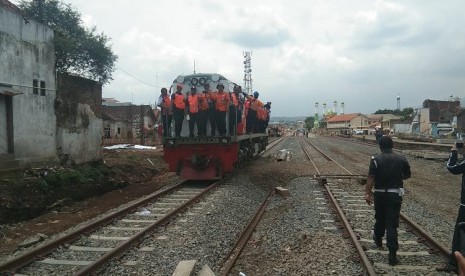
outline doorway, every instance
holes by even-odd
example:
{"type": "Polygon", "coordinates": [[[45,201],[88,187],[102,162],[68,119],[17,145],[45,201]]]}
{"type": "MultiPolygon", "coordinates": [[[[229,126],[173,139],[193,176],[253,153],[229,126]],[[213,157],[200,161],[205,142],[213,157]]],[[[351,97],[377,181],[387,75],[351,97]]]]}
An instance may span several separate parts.
{"type": "Polygon", "coordinates": [[[5,154],[13,154],[13,127],[12,100],[12,96],[7,96],[0,93],[0,155],[5,154]]]}

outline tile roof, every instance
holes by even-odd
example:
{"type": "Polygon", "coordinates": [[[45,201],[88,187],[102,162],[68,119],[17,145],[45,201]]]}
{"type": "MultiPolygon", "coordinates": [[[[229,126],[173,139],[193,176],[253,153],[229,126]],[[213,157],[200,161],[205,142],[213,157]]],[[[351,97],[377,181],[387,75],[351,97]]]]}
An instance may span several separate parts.
{"type": "Polygon", "coordinates": [[[354,118],[360,115],[357,113],[351,113],[353,114],[348,114],[336,115],[328,119],[327,118],[327,122],[331,123],[340,122],[345,122],[350,121],[354,118]]]}
{"type": "MultiPolygon", "coordinates": [[[[141,105],[115,106],[108,106],[102,105],[102,111],[103,117],[117,121],[138,121],[140,117],[141,109],[141,105]]],[[[152,108],[148,105],[142,105],[143,110],[144,114],[149,114],[149,116],[155,117],[152,108]]]]}

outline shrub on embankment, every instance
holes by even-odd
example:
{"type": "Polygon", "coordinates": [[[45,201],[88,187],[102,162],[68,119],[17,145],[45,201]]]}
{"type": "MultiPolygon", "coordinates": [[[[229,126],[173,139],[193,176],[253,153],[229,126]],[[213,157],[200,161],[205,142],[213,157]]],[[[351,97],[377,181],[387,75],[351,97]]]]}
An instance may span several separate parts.
{"type": "Polygon", "coordinates": [[[126,181],[117,180],[112,177],[112,169],[108,167],[101,161],[70,168],[48,169],[42,169],[30,171],[28,176],[9,179],[0,180],[0,188],[2,191],[0,197],[0,223],[15,222],[35,217],[47,211],[59,208],[65,203],[71,201],[77,201],[97,195],[103,194],[109,191],[120,188],[126,185],[126,181]]]}

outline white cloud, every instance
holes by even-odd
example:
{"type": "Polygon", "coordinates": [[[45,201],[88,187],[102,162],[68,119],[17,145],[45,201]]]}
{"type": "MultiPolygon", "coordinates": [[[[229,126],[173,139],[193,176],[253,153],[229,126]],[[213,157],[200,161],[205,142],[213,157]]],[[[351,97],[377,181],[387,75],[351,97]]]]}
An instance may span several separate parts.
{"type": "MultiPolygon", "coordinates": [[[[335,100],[346,103],[345,113],[358,112],[370,113],[380,109],[396,107],[396,96],[400,93],[402,106],[419,106],[425,98],[439,98],[444,93],[465,97],[465,54],[465,32],[462,27],[465,22],[462,12],[465,8],[465,1],[451,0],[446,4],[440,1],[421,1],[417,0],[397,1],[364,0],[342,1],[313,0],[309,1],[286,0],[271,0],[267,1],[241,0],[226,2],[207,0],[183,0],[161,1],[140,0],[136,2],[120,1],[117,5],[107,0],[80,0],[71,2],[83,15],[83,21],[86,26],[97,25],[97,32],[103,32],[112,38],[113,48],[119,59],[118,66],[144,82],[158,86],[169,86],[177,75],[192,73],[195,60],[197,72],[219,72],[234,81],[241,82],[243,77],[243,50],[252,50],[253,86],[264,100],[273,102],[272,115],[314,115],[314,102],[331,104],[335,100]]],[[[112,83],[104,87],[104,96],[128,102],[133,98],[135,103],[153,103],[159,92],[159,88],[147,85],[117,68],[112,83]]]]}

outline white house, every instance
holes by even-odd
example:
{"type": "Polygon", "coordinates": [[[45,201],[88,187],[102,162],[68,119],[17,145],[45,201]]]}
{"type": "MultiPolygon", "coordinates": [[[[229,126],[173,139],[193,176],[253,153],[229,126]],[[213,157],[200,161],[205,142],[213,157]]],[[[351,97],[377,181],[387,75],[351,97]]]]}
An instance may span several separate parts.
{"type": "Polygon", "coordinates": [[[23,18],[18,8],[6,0],[0,0],[0,156],[15,159],[21,163],[38,160],[52,160],[56,158],[56,119],[54,104],[56,95],[55,86],[55,78],[54,34],[52,29],[33,20],[23,18]]]}

